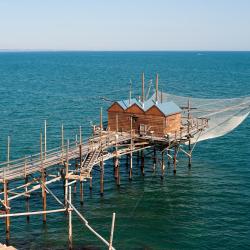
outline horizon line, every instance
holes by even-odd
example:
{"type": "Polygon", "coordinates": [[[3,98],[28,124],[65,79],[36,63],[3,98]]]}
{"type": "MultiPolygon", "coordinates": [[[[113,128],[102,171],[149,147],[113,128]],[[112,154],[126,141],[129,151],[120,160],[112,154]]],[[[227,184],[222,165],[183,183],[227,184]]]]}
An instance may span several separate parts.
{"type": "Polygon", "coordinates": [[[208,50],[210,49],[206,50],[196,49],[198,50],[192,49],[188,50],[183,49],[177,50],[136,50],[91,50],[73,49],[0,49],[0,52],[250,52],[250,50],[208,50]]]}

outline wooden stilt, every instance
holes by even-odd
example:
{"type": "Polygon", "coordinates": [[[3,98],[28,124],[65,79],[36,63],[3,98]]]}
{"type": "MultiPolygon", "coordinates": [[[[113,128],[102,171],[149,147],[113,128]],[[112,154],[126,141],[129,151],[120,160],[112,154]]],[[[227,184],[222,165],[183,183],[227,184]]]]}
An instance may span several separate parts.
{"type": "Polygon", "coordinates": [[[136,163],[138,167],[139,166],[140,158],[140,151],[137,151],[136,157],[137,161],[136,163]]]}
{"type": "Polygon", "coordinates": [[[47,122],[45,119],[44,124],[44,160],[46,160],[47,145],[47,122]]]}
{"type": "Polygon", "coordinates": [[[114,161],[114,176],[116,180],[118,177],[118,158],[119,157],[115,156],[114,161]]]}
{"type": "MultiPolygon", "coordinates": [[[[77,173],[78,167],[77,158],[76,160],[75,158],[75,169],[77,173]]],[[[77,184],[75,181],[74,186],[74,194],[76,194],[77,188],[77,184]]]]}
{"type": "Polygon", "coordinates": [[[128,171],[129,163],[129,155],[127,153],[126,158],[126,168],[128,171]]]}
{"type": "Polygon", "coordinates": [[[174,166],[173,173],[176,174],[176,170],[177,158],[177,146],[175,146],[174,151],[174,161],[173,159],[174,166]]]}
{"type": "MultiPolygon", "coordinates": [[[[28,214],[29,211],[29,196],[26,196],[25,201],[26,199],[26,211],[28,214]]],[[[28,175],[25,175],[25,183],[27,186],[28,181],[28,175]]],[[[26,219],[27,217],[27,222],[31,221],[30,220],[30,216],[28,215],[27,215],[26,219]]],[[[25,192],[29,191],[28,190],[28,189],[26,185],[25,187],[25,192]]]]}
{"type": "Polygon", "coordinates": [[[117,170],[117,180],[116,178],[117,182],[116,181],[118,187],[119,185],[120,187],[120,168],[119,161],[118,159],[117,170]]]}
{"type": "Polygon", "coordinates": [[[113,215],[112,220],[111,231],[109,245],[109,250],[112,250],[113,249],[112,245],[113,241],[113,237],[115,224],[115,218],[116,214],[114,212],[113,215]]]}
{"type": "Polygon", "coordinates": [[[67,140],[67,144],[66,157],[66,161],[64,167],[65,165],[65,174],[64,189],[64,195],[65,195],[64,199],[64,203],[67,209],[68,207],[68,201],[67,203],[68,195],[68,180],[69,164],[69,155],[68,157],[69,151],[69,140],[67,140]]]}
{"type": "Polygon", "coordinates": [[[190,99],[188,99],[188,127],[187,129],[189,138],[188,143],[189,152],[190,156],[188,156],[188,167],[191,168],[191,146],[190,131],[190,126],[191,118],[190,120],[191,116],[191,112],[190,114],[191,108],[190,99]]]}
{"type": "Polygon", "coordinates": [[[156,147],[154,147],[153,152],[153,169],[154,173],[156,169],[156,161],[157,163],[156,154],[156,147]]]}
{"type": "MultiPolygon", "coordinates": [[[[47,199],[47,194],[45,188],[46,177],[45,172],[43,161],[43,147],[42,136],[42,132],[40,132],[40,153],[41,169],[41,177],[42,193],[42,199],[43,207],[43,211],[46,211],[47,207],[47,202],[46,197],[47,199]]],[[[46,213],[44,213],[43,216],[43,223],[46,223],[46,213]]]]}
{"type": "Polygon", "coordinates": [[[8,136],[7,147],[7,160],[8,164],[7,165],[9,168],[10,156],[10,136],[8,136]]]}
{"type": "Polygon", "coordinates": [[[162,155],[161,164],[161,179],[165,178],[164,177],[164,167],[165,169],[164,162],[164,149],[161,154],[162,154],[161,157],[162,155]]]}
{"type": "Polygon", "coordinates": [[[170,151],[171,150],[167,149],[167,153],[168,163],[168,167],[170,167],[171,158],[170,157],[170,151]]]}
{"type": "Polygon", "coordinates": [[[100,192],[101,196],[103,196],[104,190],[104,167],[103,160],[101,160],[100,165],[100,192]]]}
{"type": "Polygon", "coordinates": [[[90,173],[89,185],[89,189],[92,190],[92,177],[93,179],[92,174],[92,170],[90,173]]]}
{"type": "Polygon", "coordinates": [[[61,128],[61,147],[62,161],[62,165],[64,162],[64,127],[62,123],[61,128]]]}
{"type": "MultiPolygon", "coordinates": [[[[69,216],[68,217],[69,221],[68,224],[69,228],[68,230],[69,236],[68,234],[69,245],[69,249],[71,250],[73,249],[72,234],[72,210],[70,206],[68,207],[70,208],[68,212],[69,216]]],[[[69,196],[68,200],[69,198],[69,201],[70,205],[72,201],[71,190],[71,186],[67,187],[69,188],[69,196]]]]}
{"type": "Polygon", "coordinates": [[[133,123],[132,116],[130,118],[130,165],[129,176],[129,180],[132,180],[132,176],[133,160],[133,133],[132,131],[133,127],[133,123]]]}
{"type": "Polygon", "coordinates": [[[80,204],[83,205],[84,196],[83,191],[83,182],[81,179],[80,184],[80,204]]]}
{"type": "MultiPolygon", "coordinates": [[[[9,206],[8,195],[8,180],[4,180],[4,199],[5,209],[7,216],[10,212],[9,206]]],[[[6,240],[8,243],[10,236],[10,217],[6,217],[5,220],[6,236],[6,240]]]]}
{"type": "Polygon", "coordinates": [[[144,154],[144,150],[142,150],[141,153],[141,172],[144,177],[144,159],[145,161],[144,154]]]}

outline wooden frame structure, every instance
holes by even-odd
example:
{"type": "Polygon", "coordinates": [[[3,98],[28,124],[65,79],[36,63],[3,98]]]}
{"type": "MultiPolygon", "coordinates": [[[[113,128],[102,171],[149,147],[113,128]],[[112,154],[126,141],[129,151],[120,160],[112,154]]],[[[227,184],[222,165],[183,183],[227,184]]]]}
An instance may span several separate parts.
{"type": "MultiPolygon", "coordinates": [[[[116,119],[117,131],[111,131],[103,129],[102,120],[102,111],[101,109],[100,120],[100,125],[95,128],[91,137],[84,141],[82,139],[80,126],[80,133],[79,140],[72,143],[65,143],[64,136],[64,129],[62,124],[61,139],[61,147],[47,150],[46,125],[45,120],[44,136],[40,132],[40,153],[35,155],[10,161],[10,139],[8,136],[7,162],[0,164],[0,182],[3,190],[0,194],[0,202],[4,210],[0,215],[0,219],[5,218],[6,237],[7,243],[10,235],[10,218],[14,216],[27,216],[27,222],[30,216],[39,214],[43,215],[43,222],[46,223],[46,215],[50,213],[69,212],[69,248],[72,248],[72,237],[71,210],[73,209],[84,222],[88,225],[85,218],[84,220],[71,202],[69,196],[71,192],[71,185],[76,185],[76,182],[81,182],[80,189],[81,205],[83,202],[83,191],[82,186],[83,182],[88,180],[90,189],[92,189],[92,171],[94,171],[94,166],[99,166],[100,174],[100,194],[103,195],[104,191],[104,162],[113,158],[114,160],[114,173],[117,185],[120,186],[120,167],[119,160],[123,155],[127,155],[129,159],[129,166],[128,177],[132,181],[133,169],[133,154],[136,152],[141,152],[141,170],[144,175],[144,151],[150,149],[149,153],[152,153],[153,163],[153,171],[159,163],[161,170],[161,178],[164,178],[165,167],[164,156],[167,156],[169,166],[171,158],[173,159],[173,172],[176,173],[177,165],[177,156],[179,151],[184,152],[188,157],[190,166],[193,149],[196,144],[191,149],[190,138],[200,133],[208,127],[208,120],[201,118],[192,118],[189,114],[186,122],[180,130],[173,135],[165,137],[158,137],[151,134],[139,135],[133,128],[133,117],[130,115],[130,131],[126,132],[118,132],[119,123],[116,119]],[[29,198],[32,193],[39,190],[42,190],[42,199],[43,211],[31,211],[29,202],[29,198]],[[63,181],[64,187],[65,198],[63,202],[58,199],[51,191],[48,186],[59,181],[63,181]],[[25,202],[26,212],[18,213],[12,213],[11,208],[11,203],[20,198],[24,198],[25,202]],[[48,194],[54,198],[61,207],[53,210],[47,210],[47,204],[48,194]],[[20,180],[24,180],[24,184],[9,188],[9,182],[14,183],[20,180]],[[58,175],[53,174],[53,170],[59,166],[62,169],[58,175]],[[189,144],[188,151],[185,151],[180,145],[189,144]],[[161,155],[161,159],[157,161],[157,150],[161,155]]],[[[94,231],[97,236],[106,244],[108,243],[99,235],[94,231]]]]}

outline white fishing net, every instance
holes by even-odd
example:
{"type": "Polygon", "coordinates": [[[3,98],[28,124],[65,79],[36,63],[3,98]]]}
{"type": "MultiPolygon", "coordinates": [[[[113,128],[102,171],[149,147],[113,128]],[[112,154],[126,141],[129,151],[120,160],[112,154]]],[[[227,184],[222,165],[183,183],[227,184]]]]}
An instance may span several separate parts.
{"type": "MultiPolygon", "coordinates": [[[[229,99],[210,99],[192,98],[174,95],[166,93],[162,93],[160,98],[160,93],[158,100],[162,98],[162,102],[171,101],[175,102],[178,106],[183,107],[187,107],[188,103],[188,100],[190,100],[191,108],[195,108],[191,110],[191,116],[197,118],[201,117],[208,118],[208,123],[209,127],[199,135],[198,134],[192,139],[191,143],[194,143],[196,140],[199,141],[210,139],[222,136],[228,133],[234,129],[242,123],[246,119],[250,112],[250,97],[235,98],[229,99]]],[[[154,96],[150,97],[154,99],[154,96]]],[[[184,113],[185,116],[185,110],[184,113]]]]}

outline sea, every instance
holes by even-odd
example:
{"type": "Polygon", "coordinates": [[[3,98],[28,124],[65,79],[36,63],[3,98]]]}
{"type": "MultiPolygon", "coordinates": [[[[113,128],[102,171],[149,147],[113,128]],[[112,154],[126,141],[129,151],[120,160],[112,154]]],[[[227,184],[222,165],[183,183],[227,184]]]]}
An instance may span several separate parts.
{"type": "MultiPolygon", "coordinates": [[[[108,119],[106,111],[113,100],[128,99],[130,83],[132,83],[132,96],[139,96],[141,91],[141,72],[145,73],[146,91],[159,73],[159,88],[165,92],[178,95],[203,98],[231,98],[245,96],[250,96],[250,52],[208,52],[204,51],[176,52],[107,52],[53,51],[47,52],[23,51],[6,51],[0,53],[0,162],[6,161],[7,136],[10,136],[10,158],[14,159],[39,153],[39,132],[44,130],[44,120],[47,120],[47,150],[60,146],[61,140],[60,130],[63,122],[65,130],[65,140],[74,141],[81,125],[84,140],[90,135],[93,124],[99,124],[100,109],[103,108],[104,121],[108,119]]],[[[159,165],[154,173],[152,169],[153,164],[150,155],[145,156],[145,177],[141,173],[140,168],[134,159],[133,180],[129,181],[125,158],[120,159],[121,167],[121,186],[117,187],[113,174],[113,161],[105,163],[104,197],[100,197],[99,172],[95,171],[93,175],[93,188],[90,192],[88,182],[84,182],[84,205],[80,204],[79,185],[76,194],[72,195],[73,202],[92,227],[105,238],[109,239],[111,227],[112,213],[116,213],[115,227],[113,245],[118,250],[133,249],[137,250],[212,249],[250,249],[250,118],[248,117],[240,126],[225,136],[198,143],[193,153],[192,168],[188,169],[188,160],[183,153],[179,155],[177,166],[177,174],[173,176],[173,166],[166,167],[165,178],[161,181],[159,165]]],[[[43,225],[42,216],[31,216],[28,224],[25,217],[11,218],[10,244],[19,249],[68,249],[68,218],[65,213],[47,215],[47,223],[43,225]]],[[[73,216],[73,249],[108,249],[105,245],[84,226],[75,213],[73,216]]],[[[38,191],[30,196],[30,211],[39,211],[42,207],[41,192],[38,191]]],[[[25,197],[10,202],[12,212],[20,212],[25,210],[25,197]]],[[[63,183],[51,184],[51,189],[61,200],[63,197],[63,183]]],[[[5,244],[5,221],[0,218],[0,242],[5,244]]],[[[48,194],[48,209],[57,209],[61,206],[48,194]]],[[[153,86],[147,95],[152,95],[153,86]]],[[[10,182],[10,187],[17,184],[10,182]]]]}

